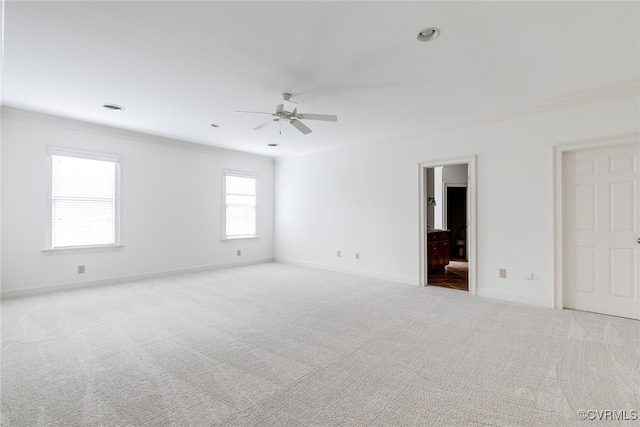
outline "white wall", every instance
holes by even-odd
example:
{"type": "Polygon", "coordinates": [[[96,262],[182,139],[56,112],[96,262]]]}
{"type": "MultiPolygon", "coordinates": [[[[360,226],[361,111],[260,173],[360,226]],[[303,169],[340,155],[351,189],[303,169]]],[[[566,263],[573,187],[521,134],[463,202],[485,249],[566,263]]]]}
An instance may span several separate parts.
{"type": "Polygon", "coordinates": [[[442,184],[463,184],[467,183],[468,179],[468,168],[466,164],[460,165],[452,165],[444,166],[442,172],[442,184]]]}
{"type": "MultiPolygon", "coordinates": [[[[424,200],[428,201],[429,197],[434,198],[435,196],[435,172],[434,168],[428,168],[426,171],[426,196],[424,200]]],[[[427,216],[427,226],[431,228],[431,229],[435,228],[435,218],[434,214],[435,210],[433,205],[427,203],[425,211],[427,216]]]]}
{"type": "Polygon", "coordinates": [[[428,173],[431,177],[427,176],[427,185],[432,188],[432,195],[436,201],[436,207],[429,206],[427,210],[427,225],[434,229],[443,229],[445,221],[445,184],[468,184],[468,166],[465,164],[455,165],[439,166],[432,168],[427,168],[428,173]]]}
{"type": "Polygon", "coordinates": [[[571,141],[638,132],[640,112],[637,93],[628,93],[577,105],[567,103],[532,109],[530,114],[514,114],[508,119],[504,117],[435,130],[310,154],[278,159],[276,163],[276,230],[275,259],[387,278],[418,285],[418,231],[419,163],[477,155],[477,279],[479,295],[495,297],[551,306],[553,286],[553,145],[571,141]],[[508,278],[498,279],[498,268],[507,268],[508,278]],[[522,280],[522,272],[532,272],[535,280],[522,280]],[[336,250],[342,250],[343,258],[336,258],[336,250]],[[360,252],[360,260],[355,259],[354,252],[360,252]]]}
{"type": "MultiPolygon", "coordinates": [[[[443,228],[443,208],[444,204],[443,191],[443,176],[444,166],[438,166],[434,168],[427,168],[434,170],[434,193],[433,193],[436,205],[432,208],[433,222],[433,229],[438,229],[438,230],[443,228]]],[[[427,212],[428,217],[429,219],[429,212],[427,212]]]]}
{"type": "Polygon", "coordinates": [[[212,148],[42,115],[4,108],[2,124],[2,292],[135,276],[166,271],[185,270],[273,259],[273,159],[212,148]],[[121,154],[122,236],[123,247],[120,251],[77,254],[45,255],[46,193],[47,178],[45,170],[48,145],[121,154]],[[222,168],[258,173],[258,240],[222,242],[222,168]],[[86,265],[86,274],[77,274],[77,265],[86,265]],[[236,249],[242,249],[242,256],[236,256],[236,249]]]}

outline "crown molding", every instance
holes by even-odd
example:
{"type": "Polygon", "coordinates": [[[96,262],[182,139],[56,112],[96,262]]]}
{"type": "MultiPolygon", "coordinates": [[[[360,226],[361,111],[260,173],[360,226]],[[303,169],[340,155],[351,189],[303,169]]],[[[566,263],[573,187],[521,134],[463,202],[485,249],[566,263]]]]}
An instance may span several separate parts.
{"type": "Polygon", "coordinates": [[[391,135],[308,151],[274,158],[212,146],[184,141],[112,127],[41,113],[5,106],[1,108],[1,117],[83,131],[125,139],[218,155],[251,160],[273,164],[278,161],[288,159],[395,141],[399,138],[408,138],[417,137],[491,123],[544,113],[634,95],[640,100],[640,78],[630,81],[568,96],[529,105],[511,108],[433,125],[428,127],[409,132],[391,135]]]}
{"type": "Polygon", "coordinates": [[[357,141],[341,145],[333,146],[310,151],[277,157],[276,162],[287,159],[377,144],[395,141],[400,138],[409,138],[422,136],[502,121],[565,109],[577,106],[600,102],[635,95],[640,103],[640,78],[630,81],[589,91],[579,93],[546,101],[468,117],[461,119],[437,124],[417,130],[399,134],[389,135],[361,141],[357,141]]]}
{"type": "Polygon", "coordinates": [[[148,134],[102,125],[46,114],[10,107],[4,106],[0,109],[2,118],[10,119],[74,130],[80,130],[85,132],[134,141],[206,153],[216,155],[256,161],[273,164],[273,158],[259,155],[212,146],[179,140],[148,134]]]}

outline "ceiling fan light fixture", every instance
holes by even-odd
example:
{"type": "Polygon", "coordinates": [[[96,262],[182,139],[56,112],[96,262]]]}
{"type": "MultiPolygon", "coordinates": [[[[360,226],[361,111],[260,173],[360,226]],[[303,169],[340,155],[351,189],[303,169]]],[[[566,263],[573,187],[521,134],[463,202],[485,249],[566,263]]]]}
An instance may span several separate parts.
{"type": "Polygon", "coordinates": [[[440,31],[438,28],[434,27],[429,27],[422,30],[418,33],[417,38],[419,41],[424,42],[430,41],[435,39],[440,35],[440,31]]]}

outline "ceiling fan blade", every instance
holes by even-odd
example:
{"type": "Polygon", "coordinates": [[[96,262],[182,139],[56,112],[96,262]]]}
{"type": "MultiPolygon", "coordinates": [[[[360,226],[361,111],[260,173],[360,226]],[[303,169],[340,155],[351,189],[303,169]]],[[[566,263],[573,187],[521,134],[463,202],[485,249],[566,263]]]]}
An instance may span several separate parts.
{"type": "Polygon", "coordinates": [[[252,129],[254,130],[258,130],[262,129],[271,123],[275,121],[279,121],[276,119],[272,119],[252,129]]]}
{"type": "Polygon", "coordinates": [[[298,114],[299,119],[312,120],[316,120],[327,121],[336,122],[337,120],[337,116],[333,115],[315,114],[298,114]]]}
{"type": "Polygon", "coordinates": [[[301,132],[304,134],[307,134],[312,132],[312,130],[308,127],[298,120],[292,120],[289,122],[301,132]]]}
{"type": "Polygon", "coordinates": [[[283,111],[287,112],[288,113],[295,113],[295,112],[297,108],[297,103],[288,100],[284,100],[283,103],[283,111]]]}
{"type": "Polygon", "coordinates": [[[260,114],[275,115],[272,113],[263,112],[247,111],[235,111],[235,113],[252,114],[260,114]]]}

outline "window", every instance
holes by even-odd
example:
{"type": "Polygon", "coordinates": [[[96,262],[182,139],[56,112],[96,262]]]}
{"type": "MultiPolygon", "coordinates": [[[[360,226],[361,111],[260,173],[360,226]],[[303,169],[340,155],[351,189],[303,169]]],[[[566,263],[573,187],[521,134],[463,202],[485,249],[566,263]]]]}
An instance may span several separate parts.
{"type": "Polygon", "coordinates": [[[253,174],[238,172],[224,171],[224,178],[225,209],[224,216],[224,239],[253,238],[257,237],[256,215],[257,195],[257,176],[253,174]]]}
{"type": "Polygon", "coordinates": [[[62,248],[113,245],[119,244],[118,186],[119,182],[119,156],[75,151],[54,148],[50,148],[51,176],[51,196],[50,210],[51,220],[50,247],[54,249],[62,248]]]}

